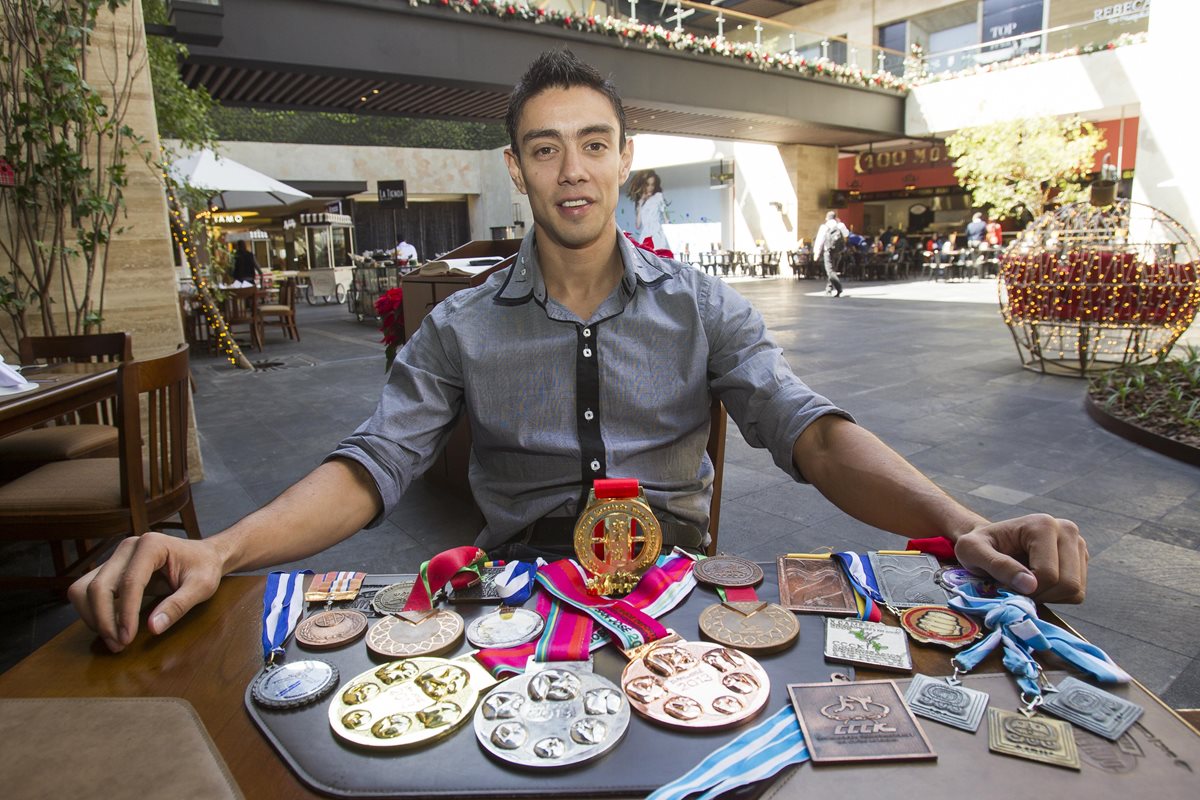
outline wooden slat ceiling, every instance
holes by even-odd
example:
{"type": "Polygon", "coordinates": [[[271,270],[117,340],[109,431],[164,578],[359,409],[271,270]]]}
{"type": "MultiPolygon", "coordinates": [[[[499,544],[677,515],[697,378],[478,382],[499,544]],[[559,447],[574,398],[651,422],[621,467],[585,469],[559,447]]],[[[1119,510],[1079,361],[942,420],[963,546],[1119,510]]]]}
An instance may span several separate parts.
{"type": "MultiPolygon", "coordinates": [[[[313,110],[481,121],[503,121],[507,106],[507,95],[503,93],[405,82],[384,82],[344,76],[304,74],[207,64],[184,63],[181,76],[190,87],[205,86],[213,98],[222,104],[270,109],[313,110]]],[[[844,146],[872,141],[869,135],[768,117],[717,115],[641,106],[626,106],[627,122],[630,132],[650,132],[784,144],[844,146]]]]}

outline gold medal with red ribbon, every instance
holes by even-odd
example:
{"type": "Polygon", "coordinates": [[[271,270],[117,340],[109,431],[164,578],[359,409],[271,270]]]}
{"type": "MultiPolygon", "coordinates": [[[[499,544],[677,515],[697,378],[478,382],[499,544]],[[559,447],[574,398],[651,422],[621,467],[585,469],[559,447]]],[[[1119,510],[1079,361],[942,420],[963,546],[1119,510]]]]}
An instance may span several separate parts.
{"type": "Polygon", "coordinates": [[[624,594],[633,590],[642,574],[654,565],[662,547],[662,529],[649,505],[637,479],[600,479],[595,481],[587,506],[577,522],[574,533],[574,549],[580,564],[589,574],[588,592],[599,595],[624,594]]]}

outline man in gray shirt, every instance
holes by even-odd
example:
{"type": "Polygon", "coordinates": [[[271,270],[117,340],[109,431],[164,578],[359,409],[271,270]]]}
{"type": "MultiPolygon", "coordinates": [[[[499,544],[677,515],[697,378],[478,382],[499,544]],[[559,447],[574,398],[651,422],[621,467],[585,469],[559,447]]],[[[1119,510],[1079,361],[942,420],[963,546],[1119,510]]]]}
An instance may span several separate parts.
{"type": "Polygon", "coordinates": [[[515,186],[529,197],[535,223],[513,267],[438,304],[397,358],[376,412],[317,469],[263,508],[216,535],[196,542],[152,533],[123,541],[108,562],[76,582],[68,593],[82,616],[115,652],[125,648],[137,631],[142,595],[155,575],[165,578],[169,594],[149,613],[149,630],[160,634],[195,604],[214,594],[222,574],[305,558],[382,519],[441,448],[460,409],[468,410],[472,426],[471,484],[487,523],[476,542],[490,552],[519,544],[542,519],[572,520],[596,477],[640,478],[653,507],[687,545],[701,546],[714,472],[704,453],[712,395],[723,400],[749,443],[768,448],[778,465],[798,480],[808,480],[839,507],[866,523],[907,536],[942,535],[954,542],[959,561],[1041,601],[1080,601],[1085,587],[1087,549],[1074,524],[1040,514],[993,524],[953,501],[894,452],[794,376],[754,308],[722,282],[630,245],[616,227],[614,212],[633,157],[619,97],[609,81],[564,50],[540,55],[512,93],[507,122],[512,146],[504,155],[515,186]]]}

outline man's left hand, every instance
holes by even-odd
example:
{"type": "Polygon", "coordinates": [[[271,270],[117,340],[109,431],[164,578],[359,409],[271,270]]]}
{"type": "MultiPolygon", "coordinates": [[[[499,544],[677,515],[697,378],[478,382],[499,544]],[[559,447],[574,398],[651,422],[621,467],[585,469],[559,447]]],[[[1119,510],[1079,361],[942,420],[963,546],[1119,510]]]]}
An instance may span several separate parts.
{"type": "Polygon", "coordinates": [[[956,556],[962,565],[973,571],[987,574],[1004,586],[1042,602],[1080,603],[1084,599],[1087,578],[1088,548],[1075,523],[1043,514],[1036,514],[983,525],[959,537],[955,545],[956,556]]]}

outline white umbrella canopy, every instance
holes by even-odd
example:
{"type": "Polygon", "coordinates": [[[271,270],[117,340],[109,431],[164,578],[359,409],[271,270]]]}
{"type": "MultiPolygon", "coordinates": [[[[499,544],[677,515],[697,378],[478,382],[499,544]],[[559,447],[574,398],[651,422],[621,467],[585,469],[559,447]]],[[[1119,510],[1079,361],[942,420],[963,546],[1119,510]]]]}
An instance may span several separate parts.
{"type": "Polygon", "coordinates": [[[312,199],[310,195],[233,160],[217,156],[211,149],[204,149],[173,161],[170,166],[171,175],[175,180],[212,193],[209,204],[221,210],[253,208],[291,204],[301,200],[312,199]]]}

